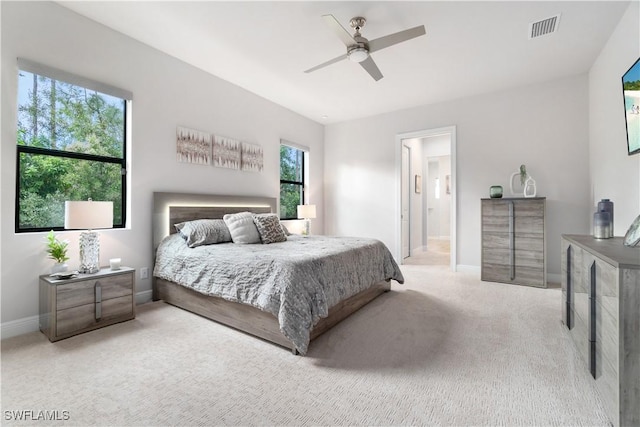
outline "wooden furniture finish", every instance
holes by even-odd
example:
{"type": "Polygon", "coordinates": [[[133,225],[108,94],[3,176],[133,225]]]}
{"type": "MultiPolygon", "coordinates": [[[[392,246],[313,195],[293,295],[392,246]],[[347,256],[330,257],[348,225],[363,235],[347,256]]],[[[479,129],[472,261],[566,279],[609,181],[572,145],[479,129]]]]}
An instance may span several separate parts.
{"type": "Polygon", "coordinates": [[[482,281],[491,281],[541,287],[546,287],[545,236],[545,198],[508,198],[504,199],[481,199],[482,233],[482,246],[481,277],[482,281]]]}
{"type": "Polygon", "coordinates": [[[63,280],[57,280],[47,275],[40,276],[40,314],[39,319],[40,329],[52,342],[106,326],[135,318],[134,268],[123,267],[119,270],[113,271],[107,268],[103,268],[95,274],[81,274],[71,279],[63,280]]]}
{"type": "Polygon", "coordinates": [[[622,237],[601,240],[582,235],[563,235],[561,243],[562,269],[562,322],[567,328],[580,356],[593,378],[610,416],[616,426],[640,426],[640,248],[624,247],[622,237]]]}
{"type": "MultiPolygon", "coordinates": [[[[226,300],[213,296],[204,295],[193,290],[159,278],[154,278],[158,298],[170,304],[239,330],[268,341],[290,349],[295,353],[298,352],[294,346],[280,331],[280,326],[277,318],[272,314],[251,306],[226,300]]],[[[390,290],[390,282],[381,282],[341,302],[329,309],[328,317],[320,319],[311,332],[311,340],[316,338],[381,294],[390,290]]]]}
{"type": "MultiPolygon", "coordinates": [[[[297,355],[297,349],[280,331],[278,319],[273,315],[251,306],[225,300],[221,298],[202,294],[180,285],[153,276],[153,300],[163,300],[168,303],[203,316],[207,318],[290,349],[297,355]]],[[[262,198],[196,195],[165,193],[154,193],[154,249],[158,245],[163,237],[176,232],[173,224],[194,219],[220,219],[227,213],[235,213],[245,211],[260,213],[276,212],[277,200],[273,198],[262,198]]],[[[383,293],[390,291],[390,282],[384,281],[373,285],[369,288],[331,307],[327,318],[321,319],[312,329],[310,339],[314,339],[383,293]]]]}

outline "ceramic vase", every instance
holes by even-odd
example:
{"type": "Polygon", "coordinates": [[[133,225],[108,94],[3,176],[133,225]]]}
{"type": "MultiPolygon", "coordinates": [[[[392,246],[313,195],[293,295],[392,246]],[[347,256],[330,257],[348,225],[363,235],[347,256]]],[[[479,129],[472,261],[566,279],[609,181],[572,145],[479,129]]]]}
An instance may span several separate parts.
{"type": "Polygon", "coordinates": [[[516,196],[522,196],[524,192],[524,185],[522,184],[522,180],[520,172],[516,172],[512,174],[509,182],[511,195],[516,196]]]}
{"type": "Polygon", "coordinates": [[[530,176],[529,175],[525,182],[524,189],[523,193],[524,197],[529,198],[535,197],[537,192],[535,180],[530,176]]]}
{"type": "Polygon", "coordinates": [[[51,270],[51,274],[63,272],[66,272],[68,269],[68,265],[65,263],[56,262],[52,267],[51,270]]]}

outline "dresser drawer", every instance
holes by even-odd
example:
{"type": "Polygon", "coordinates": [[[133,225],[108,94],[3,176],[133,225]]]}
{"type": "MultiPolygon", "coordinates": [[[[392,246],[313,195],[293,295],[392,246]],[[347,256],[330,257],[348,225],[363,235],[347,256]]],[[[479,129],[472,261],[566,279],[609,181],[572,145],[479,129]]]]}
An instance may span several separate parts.
{"type": "Polygon", "coordinates": [[[98,282],[101,287],[102,299],[106,300],[132,294],[132,278],[130,274],[120,274],[122,275],[113,276],[75,282],[62,285],[58,285],[56,298],[58,311],[87,304],[93,304],[95,297],[95,286],[98,282]]]}
{"type": "Polygon", "coordinates": [[[516,284],[543,287],[547,285],[544,277],[544,272],[538,267],[515,266],[515,278],[511,280],[511,267],[507,264],[499,264],[483,263],[481,274],[481,280],[488,281],[516,284]]]}
{"type": "Polygon", "coordinates": [[[533,199],[527,200],[506,200],[508,199],[498,200],[493,200],[482,200],[482,209],[483,219],[488,216],[507,217],[509,216],[509,205],[513,202],[514,216],[531,217],[544,218],[545,202],[542,200],[537,200],[533,199]]]}
{"type": "Polygon", "coordinates": [[[59,336],[90,328],[92,329],[111,322],[116,319],[121,318],[126,321],[129,318],[133,318],[133,295],[129,295],[102,301],[101,306],[101,316],[100,320],[96,320],[96,304],[92,303],[57,311],[57,325],[56,334],[59,336]]]}
{"type": "MultiPolygon", "coordinates": [[[[537,268],[542,271],[541,267],[543,262],[544,252],[533,251],[515,250],[514,258],[516,269],[519,267],[526,267],[537,268]]],[[[503,265],[510,266],[510,250],[508,249],[483,248],[482,253],[483,265],[503,265]]]]}
{"type": "Polygon", "coordinates": [[[76,277],[64,280],[59,280],[46,275],[40,276],[40,314],[39,318],[40,330],[53,342],[95,329],[135,318],[135,270],[127,266],[115,271],[108,268],[103,268],[95,274],[80,274],[76,277]]]}
{"type": "MultiPolygon", "coordinates": [[[[521,250],[538,252],[542,253],[544,250],[544,240],[542,235],[537,233],[516,233],[514,236],[514,246],[516,250],[521,250]]],[[[482,248],[501,249],[510,249],[510,243],[511,233],[505,232],[485,232],[482,236],[482,248]]]]}
{"type": "MultiPolygon", "coordinates": [[[[522,216],[515,216],[513,223],[513,231],[516,233],[530,233],[542,236],[544,233],[544,217],[522,216]]],[[[507,232],[509,228],[509,220],[508,216],[492,216],[482,215],[482,232],[507,232]]]]}
{"type": "Polygon", "coordinates": [[[587,326],[584,320],[578,315],[574,311],[573,322],[573,328],[569,331],[578,353],[584,364],[584,366],[588,371],[589,364],[589,360],[590,344],[588,338],[588,331],[587,326]]]}

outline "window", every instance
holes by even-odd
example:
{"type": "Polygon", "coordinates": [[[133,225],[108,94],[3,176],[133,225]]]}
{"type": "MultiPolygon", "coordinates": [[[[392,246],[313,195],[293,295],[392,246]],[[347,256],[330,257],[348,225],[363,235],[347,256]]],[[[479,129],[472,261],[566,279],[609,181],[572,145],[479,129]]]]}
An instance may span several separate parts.
{"type": "Polygon", "coordinates": [[[16,232],[62,230],[64,225],[64,201],[69,200],[87,200],[112,201],[114,205],[114,227],[124,227],[126,219],[126,150],[127,108],[132,95],[128,92],[24,60],[19,58],[17,130],[16,232]]]}
{"type": "Polygon", "coordinates": [[[305,198],[304,194],[305,184],[305,163],[308,153],[301,149],[283,144],[280,147],[280,219],[297,219],[297,205],[304,204],[305,198]]]}

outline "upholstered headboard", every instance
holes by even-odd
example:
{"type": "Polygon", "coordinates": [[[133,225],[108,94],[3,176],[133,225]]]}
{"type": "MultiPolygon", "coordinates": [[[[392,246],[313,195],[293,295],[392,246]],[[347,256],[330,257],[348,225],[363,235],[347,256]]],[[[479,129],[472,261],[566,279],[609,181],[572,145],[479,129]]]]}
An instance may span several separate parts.
{"type": "Polygon", "coordinates": [[[157,247],[164,237],[175,232],[174,224],[190,220],[201,219],[220,219],[226,214],[246,211],[261,213],[277,212],[277,199],[269,197],[233,196],[219,195],[153,192],[153,216],[152,220],[153,248],[154,254],[157,247]]]}

